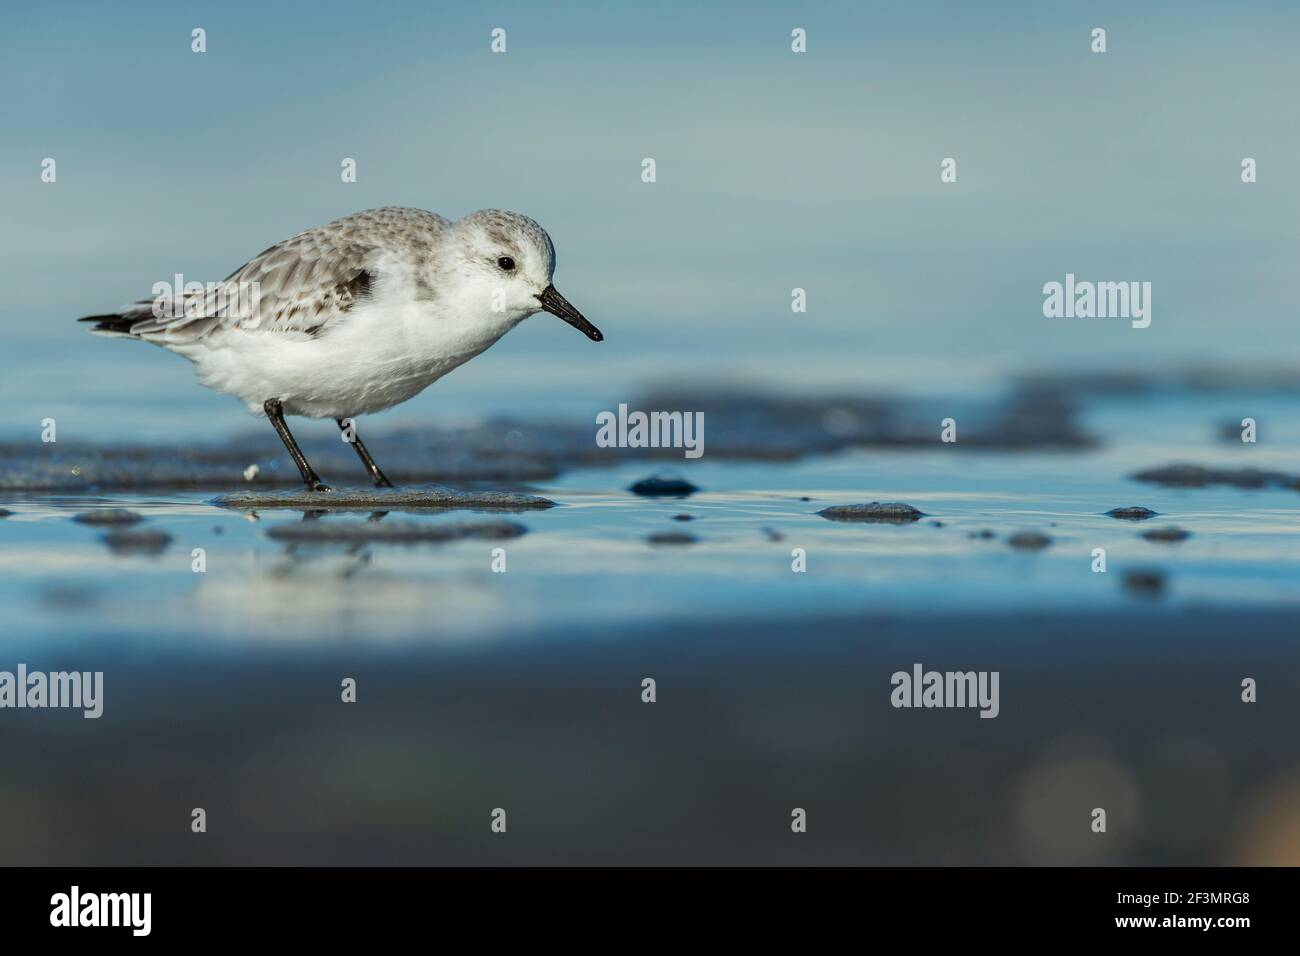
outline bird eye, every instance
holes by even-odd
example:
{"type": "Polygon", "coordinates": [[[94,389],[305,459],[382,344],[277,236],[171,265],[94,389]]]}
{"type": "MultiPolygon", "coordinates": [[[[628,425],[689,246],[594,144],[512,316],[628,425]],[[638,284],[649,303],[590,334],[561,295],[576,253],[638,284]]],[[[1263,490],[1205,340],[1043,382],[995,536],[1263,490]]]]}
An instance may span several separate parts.
{"type": "Polygon", "coordinates": [[[515,261],[512,257],[506,256],[501,256],[496,261],[498,266],[504,271],[513,271],[515,268],[515,261]]]}

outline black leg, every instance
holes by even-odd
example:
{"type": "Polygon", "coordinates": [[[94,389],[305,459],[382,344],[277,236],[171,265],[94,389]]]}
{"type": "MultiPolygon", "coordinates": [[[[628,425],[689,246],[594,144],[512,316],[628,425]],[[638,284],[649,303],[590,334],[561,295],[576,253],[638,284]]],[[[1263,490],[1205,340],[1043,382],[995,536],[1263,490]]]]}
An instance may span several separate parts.
{"type": "MultiPolygon", "coordinates": [[[[354,429],[350,441],[354,447],[359,457],[371,475],[377,487],[392,488],[392,484],[386,477],[368,452],[355,430],[355,422],[353,422],[354,429]]],[[[336,419],[337,423],[342,431],[347,432],[349,419],[336,419]]]]}
{"type": "Polygon", "coordinates": [[[329,492],[330,488],[322,483],[302,453],[290,432],[284,419],[282,404],[278,399],[269,399],[264,404],[264,410],[299,470],[303,480],[311,491],[329,492]]]}

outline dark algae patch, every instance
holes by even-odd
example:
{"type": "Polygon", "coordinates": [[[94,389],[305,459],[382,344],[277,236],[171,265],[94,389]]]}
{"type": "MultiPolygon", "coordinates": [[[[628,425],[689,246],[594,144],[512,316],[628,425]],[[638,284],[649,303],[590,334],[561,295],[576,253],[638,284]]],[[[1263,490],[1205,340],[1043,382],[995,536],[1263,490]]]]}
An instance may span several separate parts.
{"type": "MultiPolygon", "coordinates": [[[[289,458],[266,436],[247,438],[238,435],[217,444],[176,446],[59,444],[57,452],[20,444],[0,444],[0,491],[121,491],[125,490],[266,488],[299,486],[301,481],[289,458]],[[246,481],[245,471],[251,464],[259,467],[255,482],[246,481]]],[[[550,458],[492,446],[484,435],[477,444],[456,444],[442,433],[431,433],[407,439],[405,432],[392,439],[379,435],[370,442],[376,454],[381,456],[390,478],[400,485],[437,482],[514,484],[553,479],[559,472],[550,458]]],[[[359,479],[355,457],[338,448],[339,442],[322,442],[307,429],[303,429],[303,450],[329,484],[359,479]]]]}
{"type": "Polygon", "coordinates": [[[641,480],[633,484],[629,489],[634,494],[644,497],[686,497],[699,490],[697,486],[682,478],[674,476],[655,475],[641,480]]]}
{"type": "Polygon", "coordinates": [[[841,522],[859,522],[905,524],[915,522],[925,514],[909,504],[898,502],[870,502],[872,503],[833,506],[820,510],[817,514],[829,520],[841,522]]]}
{"type": "Polygon", "coordinates": [[[650,544],[660,546],[664,545],[673,546],[690,545],[697,542],[698,538],[691,534],[679,532],[663,532],[649,535],[647,540],[650,544]]]}
{"type": "Polygon", "coordinates": [[[75,514],[72,520],[84,524],[94,526],[116,526],[123,527],[135,524],[144,520],[142,515],[125,509],[115,508],[88,511],[75,514]]]}
{"type": "Polygon", "coordinates": [[[155,530],[148,531],[125,529],[117,529],[104,535],[102,539],[112,553],[121,556],[141,555],[152,556],[162,554],[172,542],[172,536],[166,532],[155,530]]]}
{"type": "MultiPolygon", "coordinates": [[[[774,394],[762,390],[681,388],[642,395],[637,405],[652,408],[690,408],[709,415],[708,455],[715,460],[781,462],[860,448],[927,448],[933,446],[934,403],[902,397],[845,394],[820,397],[774,394]]],[[[133,490],[189,489],[292,488],[301,483],[296,468],[269,430],[259,429],[212,441],[173,445],[61,443],[56,447],[22,442],[0,442],[0,491],[61,491],[91,493],[133,490]],[[252,464],[257,466],[255,479],[244,477],[252,464]]],[[[572,468],[620,465],[631,459],[650,461],[682,460],[680,447],[604,448],[593,445],[590,427],[569,422],[531,421],[514,417],[501,417],[466,427],[406,427],[367,434],[365,441],[397,486],[434,483],[520,485],[551,480],[572,468]]],[[[1093,448],[1097,441],[1078,424],[1076,404],[1046,389],[1017,389],[1008,396],[968,403],[959,450],[1013,451],[1093,448]]],[[[328,485],[359,480],[357,461],[330,430],[303,423],[295,433],[303,451],[328,485]]]]}
{"type": "Polygon", "coordinates": [[[276,541],[309,544],[360,544],[377,543],[399,544],[442,543],[469,539],[488,540],[503,540],[518,537],[526,533],[526,528],[519,523],[505,520],[474,522],[432,523],[401,522],[309,521],[274,526],[267,531],[267,536],[276,541]]]}
{"type": "Polygon", "coordinates": [[[1224,485],[1249,489],[1272,487],[1300,489],[1300,476],[1282,472],[1249,468],[1216,468],[1180,463],[1145,470],[1132,475],[1135,480],[1175,487],[1203,487],[1211,485],[1224,485]]]}
{"type": "Polygon", "coordinates": [[[1045,549],[1051,545],[1052,539],[1043,533],[1031,531],[1022,531],[1011,535],[1006,542],[1014,549],[1024,551],[1039,551],[1045,549]]]}
{"type": "Polygon", "coordinates": [[[1133,569],[1125,573],[1123,577],[1123,586],[1131,593],[1142,596],[1151,597],[1158,596],[1163,593],[1166,585],[1166,577],[1162,571],[1151,569],[1133,569]]]}
{"type": "Polygon", "coordinates": [[[1119,520],[1140,521],[1157,516],[1158,512],[1139,506],[1130,506],[1128,507],[1117,507],[1105,513],[1106,515],[1119,520]]]}

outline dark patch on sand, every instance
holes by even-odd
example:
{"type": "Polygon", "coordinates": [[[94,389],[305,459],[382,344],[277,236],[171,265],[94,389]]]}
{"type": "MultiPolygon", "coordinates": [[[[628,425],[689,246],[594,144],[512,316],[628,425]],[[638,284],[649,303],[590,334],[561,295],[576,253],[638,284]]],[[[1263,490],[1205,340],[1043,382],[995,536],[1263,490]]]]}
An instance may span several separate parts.
{"type": "Polygon", "coordinates": [[[514,512],[547,509],[554,506],[554,502],[541,497],[510,492],[465,491],[437,486],[428,486],[420,488],[390,489],[336,489],[330,492],[311,492],[304,489],[279,491],[245,491],[216,497],[212,503],[220,507],[244,510],[254,510],[283,508],[311,511],[395,511],[408,512],[462,510],[514,512]]]}
{"type": "Polygon", "coordinates": [[[440,523],[392,522],[351,522],[311,521],[276,525],[267,531],[268,537],[281,542],[331,544],[387,543],[396,544],[441,543],[468,539],[501,540],[518,537],[526,533],[527,528],[516,522],[501,520],[492,521],[440,523]]]}
{"type": "Polygon", "coordinates": [[[638,496],[647,497],[686,497],[699,490],[697,486],[686,480],[675,476],[661,476],[657,475],[638,481],[627,489],[638,496]]]}
{"type": "Polygon", "coordinates": [[[1278,392],[1293,394],[1300,392],[1300,367],[1292,365],[1239,364],[1191,365],[1153,370],[1149,368],[1050,369],[1019,376],[1015,379],[1023,388],[1053,390],[1066,394],[1087,397],[1110,397],[1121,395],[1196,393],[1207,394],[1278,392]]]}
{"type": "Polygon", "coordinates": [[[673,520],[681,522],[686,522],[696,520],[694,516],[687,514],[678,514],[673,516],[673,520]]]}
{"type": "MultiPolygon", "coordinates": [[[[60,443],[54,452],[49,445],[11,443],[0,446],[0,491],[93,491],[130,489],[265,488],[301,486],[298,473],[269,430],[266,436],[240,435],[215,445],[173,446],[97,446],[60,443]],[[245,480],[243,470],[254,463],[261,469],[253,483],[245,480]]],[[[550,459],[500,448],[448,445],[430,450],[429,437],[393,441],[382,435],[367,442],[391,479],[400,484],[439,482],[517,484],[553,479],[559,473],[550,459]]],[[[323,444],[306,426],[296,430],[308,458],[327,483],[361,479],[358,463],[337,440],[323,444]]]]}
{"type": "Polygon", "coordinates": [[[142,515],[125,509],[111,508],[88,511],[76,514],[72,520],[84,524],[94,526],[129,526],[145,520],[142,515]]]}
{"type": "Polygon", "coordinates": [[[1159,513],[1152,510],[1141,506],[1130,506],[1128,507],[1117,507],[1105,513],[1106,515],[1116,519],[1132,521],[1141,521],[1157,516],[1159,513]]]}
{"type": "Polygon", "coordinates": [[[117,529],[106,534],[101,538],[113,554],[125,556],[130,555],[158,555],[164,552],[173,540],[171,535],[165,532],[156,530],[139,530],[117,529]]]}
{"type": "Polygon", "coordinates": [[[1021,531],[1010,536],[1007,540],[1008,545],[1015,549],[1025,551],[1040,551],[1050,546],[1053,541],[1050,537],[1039,532],[1029,531],[1021,531]]]}
{"type": "Polygon", "coordinates": [[[1145,596],[1156,596],[1163,593],[1166,585],[1166,577],[1162,571],[1150,569],[1135,569],[1125,572],[1123,579],[1123,585],[1130,592],[1145,596]]]}
{"type": "Polygon", "coordinates": [[[1225,485],[1243,488],[1254,488],[1275,487],[1300,489],[1300,476],[1276,471],[1247,468],[1218,468],[1179,463],[1141,471],[1131,476],[1135,480],[1176,487],[1203,487],[1211,485],[1225,485]]]}
{"type": "Polygon", "coordinates": [[[1190,532],[1176,527],[1153,529],[1142,532],[1141,537],[1147,540],[1155,542],[1181,542],[1190,537],[1190,532]]]}
{"type": "MultiPolygon", "coordinates": [[[[703,412],[709,423],[708,456],[768,460],[788,460],[815,453],[865,447],[935,447],[940,437],[935,426],[950,402],[848,394],[816,396],[778,395],[744,387],[703,389],[684,386],[656,390],[638,400],[638,408],[685,408],[703,412]]],[[[1049,389],[1024,391],[987,400],[963,400],[961,443],[943,446],[959,453],[964,449],[1087,448],[1096,443],[1076,422],[1076,406],[1049,389]]],[[[660,457],[681,456],[681,449],[657,449],[660,457]]]]}
{"type": "Polygon", "coordinates": [[[689,545],[696,543],[699,539],[693,535],[681,532],[665,532],[648,535],[647,540],[651,545],[668,545],[672,546],[689,545]]]}
{"type": "Polygon", "coordinates": [[[872,503],[833,506],[820,510],[817,514],[831,521],[846,522],[866,522],[904,524],[914,522],[924,517],[924,513],[908,504],[900,502],[870,502],[872,503]]]}
{"type": "MultiPolygon", "coordinates": [[[[707,413],[709,420],[708,455],[715,460],[787,461],[854,448],[933,448],[940,440],[934,423],[942,419],[951,401],[852,395],[813,397],[776,395],[753,389],[702,390],[686,387],[643,394],[636,404],[644,408],[685,408],[707,413]]],[[[295,487],[300,483],[297,471],[268,425],[200,445],[88,445],[69,443],[10,442],[0,445],[0,491],[100,491],[130,489],[210,489],[295,487]],[[254,482],[244,480],[245,469],[254,464],[260,469],[254,482]]],[[[518,485],[550,480],[571,468],[614,465],[633,460],[682,460],[683,448],[601,448],[594,444],[592,427],[584,421],[546,422],[502,417],[469,427],[360,431],[367,445],[392,480],[400,485],[434,483],[518,485]]],[[[1019,390],[1006,397],[962,400],[961,443],[943,446],[960,454],[964,449],[1009,450],[1094,447],[1096,440],[1078,425],[1076,403],[1049,388],[1019,390]]],[[[327,484],[360,480],[360,466],[335,431],[319,423],[294,422],[294,433],[307,457],[327,484]]]]}

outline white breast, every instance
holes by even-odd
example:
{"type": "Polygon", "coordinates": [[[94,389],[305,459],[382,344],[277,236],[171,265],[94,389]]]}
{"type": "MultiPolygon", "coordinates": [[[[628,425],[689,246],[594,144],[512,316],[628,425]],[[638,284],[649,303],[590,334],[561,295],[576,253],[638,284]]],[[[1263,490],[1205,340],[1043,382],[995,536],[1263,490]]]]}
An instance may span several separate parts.
{"type": "Polygon", "coordinates": [[[287,414],[318,418],[343,418],[383,410],[409,399],[453,369],[490,347],[523,317],[484,313],[481,304],[417,298],[418,287],[411,277],[390,269],[372,298],[357,304],[343,321],[314,335],[257,330],[232,329],[176,350],[195,362],[201,381],[210,388],[237,396],[257,415],[267,399],[279,398],[287,414]]]}

